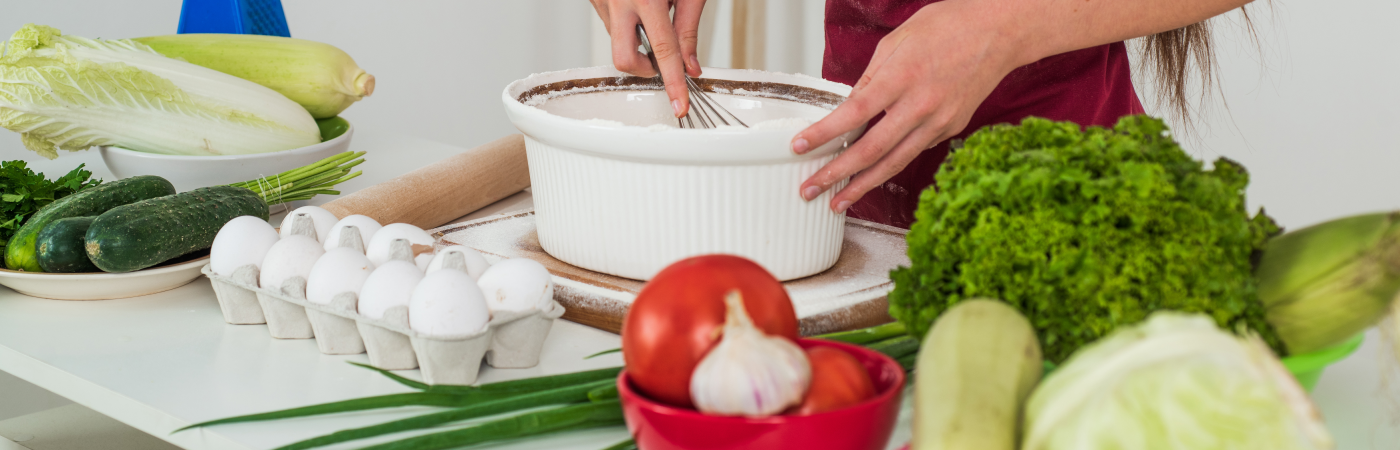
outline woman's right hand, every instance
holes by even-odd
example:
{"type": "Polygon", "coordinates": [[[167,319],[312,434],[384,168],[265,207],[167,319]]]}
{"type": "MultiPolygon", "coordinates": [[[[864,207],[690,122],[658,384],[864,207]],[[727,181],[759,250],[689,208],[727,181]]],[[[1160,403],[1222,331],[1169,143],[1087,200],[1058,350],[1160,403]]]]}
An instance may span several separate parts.
{"type": "Polygon", "coordinates": [[[613,63],[618,70],[639,76],[651,77],[657,74],[646,56],[637,50],[640,43],[636,35],[636,27],[639,23],[644,27],[665,84],[665,88],[676,117],[685,116],[690,105],[684,75],[699,76],[701,71],[697,55],[698,26],[705,0],[590,0],[611,35],[613,63]],[[673,24],[670,12],[673,3],[675,11],[673,24]]]}

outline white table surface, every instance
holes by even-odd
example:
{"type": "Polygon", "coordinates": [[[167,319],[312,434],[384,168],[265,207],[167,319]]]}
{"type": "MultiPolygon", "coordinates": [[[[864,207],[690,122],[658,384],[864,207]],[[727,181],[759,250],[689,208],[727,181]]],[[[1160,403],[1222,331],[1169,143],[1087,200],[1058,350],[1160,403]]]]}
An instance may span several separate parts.
{"type": "MultiPolygon", "coordinates": [[[[132,426],[188,449],[265,449],[343,429],[383,422],[432,410],[425,407],[213,427],[170,435],[170,430],[205,420],[360,397],[412,391],[371,371],[352,366],[346,361],[367,362],[365,355],[333,356],[319,354],[313,340],[279,340],[270,338],[264,325],[228,325],[223,322],[209,282],[202,278],[189,285],[156,295],[120,300],[73,302],[37,299],[0,288],[0,369],[132,426]]],[[[1313,395],[1342,449],[1400,449],[1400,427],[1390,405],[1400,405],[1400,399],[1382,389],[1377,362],[1379,336],[1372,332],[1362,350],[1328,370],[1313,395]]],[[[583,361],[582,356],[620,345],[618,335],[559,320],[550,332],[539,367],[528,369],[484,369],[480,379],[485,382],[621,365],[618,354],[583,361]]],[[[464,150],[453,146],[359,129],[351,149],[368,151],[365,175],[342,186],[348,192],[379,182],[464,150]]],[[[491,447],[505,449],[600,449],[626,438],[623,427],[557,435],[491,447]]],[[[84,152],[33,165],[52,174],[84,162],[100,177],[111,179],[95,152],[84,152]]],[[[472,218],[532,206],[528,192],[522,192],[468,216],[472,218]]],[[[908,404],[891,446],[908,441],[908,404]]],[[[418,371],[402,371],[407,377],[418,378],[418,371]]],[[[329,448],[355,448],[360,443],[329,448]]]]}

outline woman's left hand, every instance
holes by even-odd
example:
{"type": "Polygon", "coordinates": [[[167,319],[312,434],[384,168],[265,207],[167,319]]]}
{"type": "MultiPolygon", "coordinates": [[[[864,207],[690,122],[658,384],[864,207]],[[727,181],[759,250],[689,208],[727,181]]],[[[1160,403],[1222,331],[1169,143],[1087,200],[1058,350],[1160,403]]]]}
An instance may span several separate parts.
{"type": "Polygon", "coordinates": [[[1018,65],[1019,56],[1005,50],[1017,48],[991,20],[984,2],[950,0],[925,6],[879,42],[873,57],[848,99],[826,117],[796,135],[792,142],[793,152],[802,154],[866,123],[883,111],[887,115],[843,153],[802,184],[799,192],[805,200],[813,200],[841,180],[854,175],[849,184],[832,198],[829,206],[837,213],[842,213],[865,194],[893,177],[925,150],[961,132],[967,125],[973,113],[1007,74],[1018,65]]]}

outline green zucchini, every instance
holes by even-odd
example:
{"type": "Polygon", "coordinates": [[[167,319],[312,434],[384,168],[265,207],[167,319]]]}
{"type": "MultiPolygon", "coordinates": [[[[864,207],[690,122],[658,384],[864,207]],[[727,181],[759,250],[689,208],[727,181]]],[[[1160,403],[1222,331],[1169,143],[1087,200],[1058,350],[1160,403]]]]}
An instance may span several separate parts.
{"type": "Polygon", "coordinates": [[[85,234],[97,216],[86,216],[84,217],[73,217],[56,220],[43,229],[37,236],[36,256],[38,263],[44,272],[58,273],[96,272],[100,270],[88,258],[85,248],[85,234]]]}
{"type": "Polygon", "coordinates": [[[209,248],[218,232],[224,224],[238,216],[251,215],[267,220],[269,216],[267,203],[253,191],[241,187],[225,186],[215,186],[197,189],[179,194],[151,199],[113,208],[99,216],[92,224],[85,235],[85,249],[90,260],[103,271],[119,273],[139,270],[194,251],[209,248]]]}
{"type": "Polygon", "coordinates": [[[5,264],[8,269],[36,272],[43,271],[36,257],[38,234],[51,223],[57,220],[72,217],[97,216],[112,208],[148,199],[176,194],[176,190],[169,181],[157,176],[147,175],[128,178],[105,183],[62,198],[42,208],[25,222],[9,241],[5,250],[5,264]]]}

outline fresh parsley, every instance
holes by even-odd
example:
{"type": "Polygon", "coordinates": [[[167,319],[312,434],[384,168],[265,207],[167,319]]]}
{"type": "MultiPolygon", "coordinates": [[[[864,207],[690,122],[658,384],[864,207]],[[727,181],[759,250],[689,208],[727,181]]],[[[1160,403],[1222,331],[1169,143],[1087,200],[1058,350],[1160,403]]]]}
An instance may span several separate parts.
{"type": "Polygon", "coordinates": [[[58,179],[50,181],[41,173],[34,173],[23,160],[0,162],[0,255],[14,234],[23,224],[33,214],[54,201],[77,192],[100,184],[102,180],[91,180],[91,171],[85,170],[82,164],[58,179]]]}

